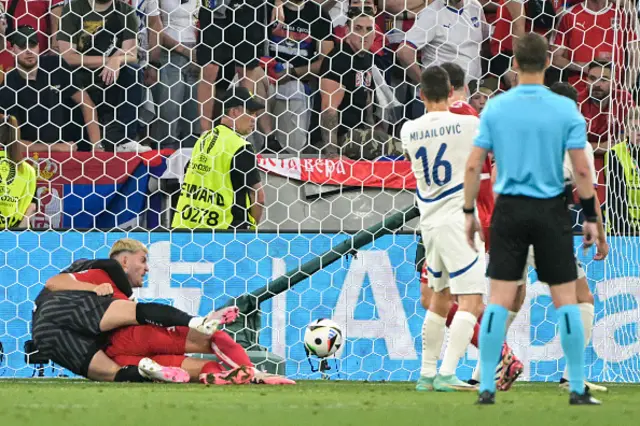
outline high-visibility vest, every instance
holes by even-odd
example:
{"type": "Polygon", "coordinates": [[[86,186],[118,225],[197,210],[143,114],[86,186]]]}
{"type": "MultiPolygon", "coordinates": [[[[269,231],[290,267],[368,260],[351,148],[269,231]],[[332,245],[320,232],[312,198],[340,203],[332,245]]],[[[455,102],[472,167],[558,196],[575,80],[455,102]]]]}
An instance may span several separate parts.
{"type": "MultiPolygon", "coordinates": [[[[172,222],[172,228],[184,228],[229,229],[234,220],[232,209],[235,199],[235,193],[231,179],[231,171],[234,157],[237,152],[249,143],[226,126],[220,125],[200,136],[193,149],[191,159],[183,181],[175,215],[172,222]]],[[[250,197],[246,195],[245,205],[248,211],[251,204],[250,197]]],[[[255,220],[248,214],[248,219],[255,228],[255,220]]]]}
{"type": "Polygon", "coordinates": [[[35,170],[33,167],[24,161],[17,165],[6,157],[6,151],[0,151],[0,229],[13,228],[21,223],[28,208],[32,202],[35,194],[37,178],[35,170]]]}
{"type": "MultiPolygon", "coordinates": [[[[626,142],[620,142],[610,149],[611,154],[616,156],[623,169],[624,173],[626,187],[628,214],[629,221],[632,221],[632,227],[636,229],[640,229],[640,177],[636,163],[630,151],[626,142]]],[[[605,156],[605,166],[608,170],[609,155],[605,156]]]]}

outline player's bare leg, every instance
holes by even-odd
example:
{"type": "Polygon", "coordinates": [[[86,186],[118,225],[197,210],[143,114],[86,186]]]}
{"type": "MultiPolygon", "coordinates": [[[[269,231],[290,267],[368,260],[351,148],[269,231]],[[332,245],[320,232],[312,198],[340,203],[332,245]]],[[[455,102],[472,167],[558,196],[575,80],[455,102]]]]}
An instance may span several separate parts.
{"type": "Polygon", "coordinates": [[[100,328],[102,332],[110,331],[117,328],[132,325],[139,325],[150,324],[168,327],[175,326],[186,326],[202,334],[211,335],[217,330],[219,324],[218,320],[205,317],[194,317],[184,312],[170,306],[153,303],[135,303],[130,301],[120,300],[115,300],[111,304],[102,318],[100,324],[100,328]]]}
{"type": "Polygon", "coordinates": [[[116,376],[121,367],[110,358],[102,351],[98,351],[93,357],[90,362],[87,377],[88,378],[96,381],[111,382],[115,381],[116,376]]]}
{"type": "Polygon", "coordinates": [[[458,295],[458,309],[449,328],[450,330],[448,342],[444,354],[440,370],[434,381],[434,389],[447,392],[456,391],[476,391],[477,387],[464,382],[458,379],[455,373],[459,360],[464,356],[473,336],[474,328],[476,326],[478,316],[483,312],[483,298],[482,294],[472,294],[468,295],[458,295]]]}

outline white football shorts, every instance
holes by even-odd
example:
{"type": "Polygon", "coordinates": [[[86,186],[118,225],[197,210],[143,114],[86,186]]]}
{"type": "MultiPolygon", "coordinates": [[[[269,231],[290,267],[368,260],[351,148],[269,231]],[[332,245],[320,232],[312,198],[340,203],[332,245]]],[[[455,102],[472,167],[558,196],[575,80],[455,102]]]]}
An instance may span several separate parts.
{"type": "Polygon", "coordinates": [[[449,287],[451,295],[483,294],[487,294],[486,262],[483,242],[477,237],[476,246],[479,251],[475,252],[467,243],[464,227],[464,220],[454,220],[456,222],[431,228],[423,228],[422,233],[425,250],[425,259],[427,267],[429,285],[434,291],[439,292],[449,287]]]}

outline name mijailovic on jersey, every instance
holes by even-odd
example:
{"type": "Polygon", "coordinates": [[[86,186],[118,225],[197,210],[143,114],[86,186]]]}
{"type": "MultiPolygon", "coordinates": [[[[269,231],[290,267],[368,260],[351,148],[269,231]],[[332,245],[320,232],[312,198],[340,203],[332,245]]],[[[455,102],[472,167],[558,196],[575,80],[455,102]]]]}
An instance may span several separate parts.
{"type": "Polygon", "coordinates": [[[448,135],[461,134],[462,130],[460,123],[457,124],[444,126],[428,129],[415,131],[410,133],[410,140],[413,141],[436,137],[444,136],[448,135]]]}

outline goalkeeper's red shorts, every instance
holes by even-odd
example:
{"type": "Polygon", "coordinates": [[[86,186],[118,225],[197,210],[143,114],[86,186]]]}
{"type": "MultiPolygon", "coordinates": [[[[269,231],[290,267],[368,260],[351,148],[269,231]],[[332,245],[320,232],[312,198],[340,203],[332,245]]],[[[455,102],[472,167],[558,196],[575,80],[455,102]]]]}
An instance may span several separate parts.
{"type": "Polygon", "coordinates": [[[159,355],[184,355],[187,336],[190,330],[188,327],[178,327],[166,328],[150,325],[142,325],[140,326],[131,326],[118,329],[113,332],[110,338],[110,344],[105,350],[106,354],[113,359],[120,355],[150,356],[159,355]]]}

